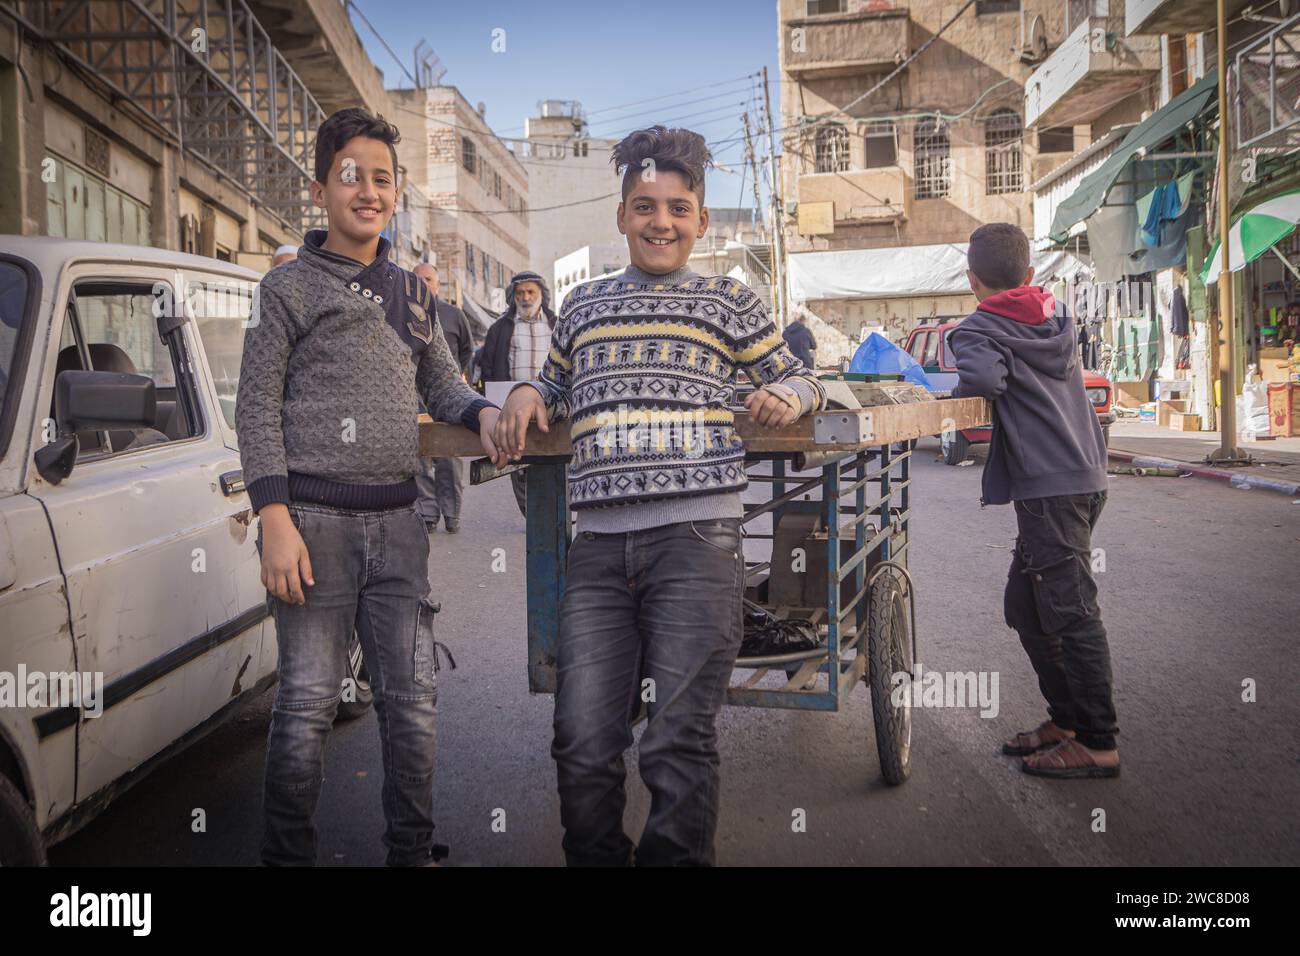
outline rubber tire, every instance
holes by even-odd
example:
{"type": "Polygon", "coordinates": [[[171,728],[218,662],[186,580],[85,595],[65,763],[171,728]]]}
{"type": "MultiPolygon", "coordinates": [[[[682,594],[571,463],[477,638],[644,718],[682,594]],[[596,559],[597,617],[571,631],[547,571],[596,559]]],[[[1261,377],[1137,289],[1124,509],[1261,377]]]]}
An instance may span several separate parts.
{"type": "Polygon", "coordinates": [[[356,692],[354,701],[341,700],[336,714],[336,721],[348,721],[357,719],[367,713],[373,706],[373,693],[364,661],[360,649],[359,637],[355,633],[348,650],[349,675],[355,682],[356,692]]]}
{"type": "Polygon", "coordinates": [[[939,437],[946,464],[950,466],[955,466],[969,458],[970,442],[962,432],[958,431],[954,433],[952,442],[945,447],[942,435],[939,437]]]}
{"type": "Polygon", "coordinates": [[[904,783],[910,774],[911,738],[911,707],[895,707],[890,699],[894,690],[892,675],[900,671],[910,673],[912,667],[907,600],[896,576],[887,570],[873,583],[870,593],[868,648],[868,674],[875,735],[882,776],[887,784],[896,786],[904,783]]]}
{"type": "Polygon", "coordinates": [[[43,866],[47,863],[44,842],[31,808],[18,789],[7,777],[0,776],[0,867],[23,866],[43,866]]]}

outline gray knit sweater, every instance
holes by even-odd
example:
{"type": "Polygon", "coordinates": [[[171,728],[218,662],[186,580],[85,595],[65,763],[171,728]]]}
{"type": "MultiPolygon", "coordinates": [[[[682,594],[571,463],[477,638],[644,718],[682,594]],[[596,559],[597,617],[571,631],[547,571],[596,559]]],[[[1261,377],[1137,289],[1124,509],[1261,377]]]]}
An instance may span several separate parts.
{"type": "Polygon", "coordinates": [[[307,501],[354,509],[390,508],[410,504],[416,497],[414,478],[419,469],[417,417],[421,400],[435,419],[463,424],[477,432],[479,411],[490,404],[461,381],[460,371],[434,321],[431,296],[422,280],[388,261],[388,241],[382,238],[376,259],[368,265],[322,249],[325,231],[309,232],[296,260],[275,267],[259,284],[252,318],[246,333],[236,402],[236,419],[243,473],[255,511],[272,502],[307,501]]]}

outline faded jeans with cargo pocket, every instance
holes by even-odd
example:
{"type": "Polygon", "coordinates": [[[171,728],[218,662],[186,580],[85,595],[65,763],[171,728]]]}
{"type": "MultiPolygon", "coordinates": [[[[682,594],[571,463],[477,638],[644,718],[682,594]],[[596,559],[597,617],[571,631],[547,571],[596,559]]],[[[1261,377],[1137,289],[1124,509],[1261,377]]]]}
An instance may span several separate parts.
{"type": "Polygon", "coordinates": [[[1015,506],[1019,532],[1004,596],[1005,622],[1016,630],[1036,672],[1052,721],[1059,727],[1075,731],[1077,739],[1088,748],[1113,750],[1118,729],[1113,697],[1112,672],[1106,632],[1097,602],[1098,590],[1093,575],[1092,533],[1106,501],[1106,492],[1017,500],[1015,506]]]}
{"type": "Polygon", "coordinates": [[[744,567],[740,518],[727,518],[678,523],[626,533],[579,533],[570,547],[557,643],[557,684],[552,755],[556,763],[565,856],[569,865],[712,865],[720,798],[720,760],[717,747],[716,721],[741,644],[744,567]],[[639,771],[652,796],[649,816],[636,850],[622,827],[626,801],[624,752],[633,742],[632,722],[645,702],[648,718],[639,743],[639,771]]]}
{"type": "Polygon", "coordinates": [[[433,845],[433,790],[436,696],[433,617],[438,608],[428,601],[428,532],[414,506],[378,511],[353,511],[316,504],[292,503],[288,511],[307,548],[316,585],[304,588],[305,604],[293,606],[268,595],[276,625],[279,651],[279,681],[269,730],[265,774],[262,861],[269,865],[311,865],[316,862],[317,836],[313,820],[323,778],[325,750],[348,672],[346,654],[354,630],[358,634],[373,693],[381,740],[383,768],[382,807],[387,826],[383,837],[389,865],[417,865],[429,861],[433,845]]]}

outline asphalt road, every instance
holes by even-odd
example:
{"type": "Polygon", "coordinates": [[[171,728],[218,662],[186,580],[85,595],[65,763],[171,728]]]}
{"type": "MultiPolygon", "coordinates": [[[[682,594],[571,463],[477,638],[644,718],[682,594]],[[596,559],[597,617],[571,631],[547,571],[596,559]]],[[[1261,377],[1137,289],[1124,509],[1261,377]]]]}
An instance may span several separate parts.
{"type": "MultiPolygon", "coordinates": [[[[1300,505],[1276,493],[1239,490],[1203,479],[1116,478],[1093,544],[1106,552],[1100,595],[1114,662],[1123,772],[1118,780],[1065,782],[1031,778],[997,750],[1002,739],[1045,716],[1033,674],[1014,634],[1001,622],[1001,596],[1015,525],[1010,508],[979,508],[980,449],[975,467],[949,468],[936,460],[936,441],[918,446],[911,565],[917,584],[921,660],[927,670],[998,672],[1000,712],[988,720],[969,708],[914,710],[912,776],[901,788],[880,780],[867,691],[860,687],[838,715],[728,707],[719,721],[724,780],[717,857],[722,865],[1058,864],[1111,865],[1294,865],[1300,861],[1300,739],[1300,586],[1300,505]],[[1241,700],[1246,678],[1256,682],[1256,703],[1241,700]],[[807,825],[802,833],[792,825],[800,809],[807,825]]],[[[505,480],[468,490],[460,535],[434,534],[431,560],[440,639],[451,647],[459,668],[440,674],[437,832],[458,865],[557,865],[563,863],[551,741],[552,700],[526,691],[523,524],[505,480]],[[492,571],[495,548],[505,549],[506,572],[492,571]]],[[[49,855],[53,865],[239,865],[257,862],[261,773],[272,691],[185,753],[168,762],[49,855]],[[207,832],[191,832],[192,810],[206,809],[207,832]]],[[[335,727],[317,821],[322,865],[382,865],[381,767],[376,722],[373,715],[335,727]]],[[[639,833],[649,807],[631,756],[627,832],[639,833]]]]}

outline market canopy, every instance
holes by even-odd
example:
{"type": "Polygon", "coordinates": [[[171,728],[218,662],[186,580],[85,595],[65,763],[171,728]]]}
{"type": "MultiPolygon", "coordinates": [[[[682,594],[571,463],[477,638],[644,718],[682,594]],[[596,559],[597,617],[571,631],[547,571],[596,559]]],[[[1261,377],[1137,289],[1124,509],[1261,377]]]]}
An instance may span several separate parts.
{"type": "MultiPolygon", "coordinates": [[[[1239,216],[1229,231],[1229,271],[1237,271],[1269,250],[1274,244],[1294,231],[1300,222],[1300,189],[1283,193],[1261,201],[1239,216]]],[[[1216,239],[1202,271],[1202,281],[1207,284],[1215,283],[1221,273],[1222,261],[1220,242],[1216,239]]]]}
{"type": "MultiPolygon", "coordinates": [[[[971,292],[966,274],[968,243],[957,243],[790,254],[788,258],[788,288],[792,301],[966,294],[971,292]]],[[[1041,279],[1071,276],[1087,267],[1068,251],[1031,252],[1031,263],[1041,279]]]]}
{"type": "Polygon", "coordinates": [[[1174,135],[1199,115],[1214,101],[1217,94],[1217,75],[1209,74],[1132,129],[1102,165],[1081,180],[1076,190],[1057,207],[1050,231],[1050,238],[1056,242],[1065,242],[1072,226],[1086,219],[1098,210],[1126,165],[1139,151],[1156,147],[1174,135]]]}

